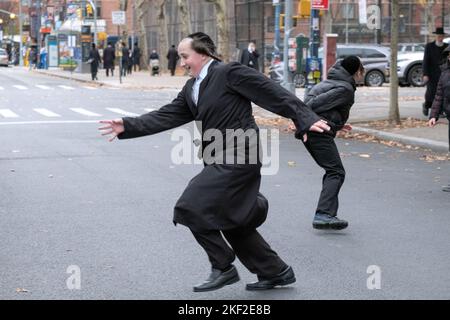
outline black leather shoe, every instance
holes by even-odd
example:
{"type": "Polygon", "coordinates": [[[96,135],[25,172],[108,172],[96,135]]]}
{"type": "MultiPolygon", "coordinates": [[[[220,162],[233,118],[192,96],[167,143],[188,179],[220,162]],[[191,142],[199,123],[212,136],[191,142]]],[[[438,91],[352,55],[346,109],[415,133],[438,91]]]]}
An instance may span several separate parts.
{"type": "Polygon", "coordinates": [[[339,230],[344,229],[348,226],[348,222],[344,220],[342,220],[328,214],[318,213],[316,213],[313,222],[313,228],[318,229],[324,229],[339,230]]]}
{"type": "Polygon", "coordinates": [[[238,282],[240,279],[236,268],[232,265],[230,270],[224,272],[220,270],[212,268],[212,271],[207,280],[206,280],[201,284],[194,286],[193,291],[196,292],[202,292],[215,290],[234,283],[238,282]]]}
{"type": "Polygon", "coordinates": [[[291,284],[295,282],[296,280],[292,267],[288,266],[286,269],[279,274],[269,278],[257,276],[259,281],[252,283],[246,284],[246,290],[252,291],[272,289],[277,286],[283,286],[291,284]]]}

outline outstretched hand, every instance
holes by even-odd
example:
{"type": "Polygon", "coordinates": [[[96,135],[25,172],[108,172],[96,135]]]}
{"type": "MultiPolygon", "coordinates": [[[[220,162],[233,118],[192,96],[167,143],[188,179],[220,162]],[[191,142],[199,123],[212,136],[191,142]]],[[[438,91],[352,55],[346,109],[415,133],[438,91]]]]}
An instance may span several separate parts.
{"type": "Polygon", "coordinates": [[[108,135],[112,135],[109,139],[110,142],[114,140],[119,134],[124,132],[125,130],[123,122],[124,121],[120,118],[112,120],[103,120],[99,121],[100,123],[105,124],[107,124],[104,126],[99,128],[99,129],[102,133],[103,136],[108,135]]]}
{"type": "MultiPolygon", "coordinates": [[[[327,121],[321,119],[313,124],[309,129],[309,131],[317,132],[321,133],[325,131],[329,131],[331,126],[327,125],[327,121]]],[[[306,142],[307,140],[307,136],[306,132],[303,136],[303,142],[306,142]]]]}

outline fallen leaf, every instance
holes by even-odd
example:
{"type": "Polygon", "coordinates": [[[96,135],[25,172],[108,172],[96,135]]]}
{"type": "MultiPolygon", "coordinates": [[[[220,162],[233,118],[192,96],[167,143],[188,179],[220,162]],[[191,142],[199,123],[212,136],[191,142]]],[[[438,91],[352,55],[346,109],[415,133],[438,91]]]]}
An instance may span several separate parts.
{"type": "Polygon", "coordinates": [[[24,293],[29,292],[27,289],[21,288],[17,288],[16,291],[18,293],[24,293]]]}
{"type": "Polygon", "coordinates": [[[288,166],[293,167],[297,166],[296,165],[295,161],[288,161],[288,166]]]}

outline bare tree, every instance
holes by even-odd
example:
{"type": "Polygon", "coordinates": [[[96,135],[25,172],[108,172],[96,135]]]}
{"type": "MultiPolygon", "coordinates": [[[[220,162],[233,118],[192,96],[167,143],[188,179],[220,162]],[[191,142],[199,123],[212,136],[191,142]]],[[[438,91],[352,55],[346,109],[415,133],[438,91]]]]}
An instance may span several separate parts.
{"type": "Polygon", "coordinates": [[[141,43],[141,48],[143,60],[143,63],[147,69],[148,68],[149,54],[148,42],[145,25],[145,18],[148,13],[148,1],[144,0],[137,0],[136,5],[136,16],[138,28],[139,40],[140,45],[141,43]]]}
{"type": "Polygon", "coordinates": [[[154,0],[155,9],[157,13],[157,18],[158,20],[160,33],[159,34],[159,43],[161,66],[163,71],[167,71],[168,66],[167,59],[166,55],[169,49],[168,38],[168,29],[166,15],[166,4],[167,0],[154,0]]]}
{"type": "Polygon", "coordinates": [[[177,0],[178,9],[180,14],[181,26],[182,37],[186,37],[188,35],[192,33],[191,20],[191,19],[188,2],[187,0],[177,0]]]}
{"type": "Polygon", "coordinates": [[[390,69],[390,95],[389,118],[389,122],[392,124],[400,124],[400,117],[398,101],[398,87],[397,64],[398,42],[398,30],[399,22],[398,18],[399,14],[399,5],[398,0],[392,0],[391,5],[391,46],[390,69]]]}
{"type": "Polygon", "coordinates": [[[206,0],[206,2],[214,3],[215,9],[217,22],[218,34],[218,52],[222,57],[224,61],[228,62],[230,58],[230,38],[228,25],[227,14],[227,0],[206,0]]]}

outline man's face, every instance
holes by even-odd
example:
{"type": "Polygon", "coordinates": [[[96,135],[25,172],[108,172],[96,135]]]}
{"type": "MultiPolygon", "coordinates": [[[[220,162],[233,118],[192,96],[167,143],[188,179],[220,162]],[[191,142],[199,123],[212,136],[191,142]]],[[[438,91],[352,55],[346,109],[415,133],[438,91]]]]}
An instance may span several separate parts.
{"type": "Polygon", "coordinates": [[[443,40],[445,36],[443,35],[436,35],[436,41],[440,43],[444,41],[443,40]]]}
{"type": "Polygon", "coordinates": [[[197,77],[200,73],[208,58],[208,56],[198,53],[193,50],[191,45],[192,41],[191,39],[185,39],[180,42],[178,49],[178,53],[180,57],[180,64],[184,69],[188,71],[189,75],[192,77],[197,77]]]}

